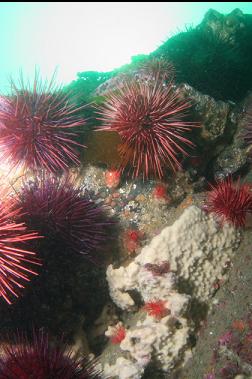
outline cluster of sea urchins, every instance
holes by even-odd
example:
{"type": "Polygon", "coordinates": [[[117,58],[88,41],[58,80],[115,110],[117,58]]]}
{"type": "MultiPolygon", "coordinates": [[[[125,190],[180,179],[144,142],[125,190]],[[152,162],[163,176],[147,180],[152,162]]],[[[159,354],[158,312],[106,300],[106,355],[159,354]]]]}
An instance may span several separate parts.
{"type": "MultiPolygon", "coordinates": [[[[32,180],[25,179],[22,187],[15,197],[1,187],[0,200],[0,296],[10,305],[14,296],[19,298],[20,290],[32,275],[37,275],[37,270],[33,267],[44,263],[28,248],[27,243],[42,236],[51,241],[60,242],[62,246],[91,257],[103,246],[107,236],[107,228],[112,224],[106,217],[103,206],[99,206],[84,193],[81,188],[77,187],[66,173],[60,177],[55,175],[56,172],[69,168],[69,162],[79,163],[78,158],[73,146],[78,144],[72,137],[76,136],[70,129],[83,123],[75,114],[77,110],[66,101],[66,97],[59,92],[52,91],[51,84],[47,87],[41,87],[36,78],[32,90],[23,88],[19,90],[14,86],[16,93],[0,102],[0,145],[3,158],[9,161],[11,167],[17,167],[21,162],[25,169],[33,170],[34,175],[32,180]],[[27,226],[31,225],[37,232],[29,232],[27,226]]],[[[33,377],[37,379],[59,378],[70,379],[92,379],[100,377],[99,373],[87,359],[75,360],[66,352],[65,347],[53,348],[49,345],[48,337],[41,336],[35,337],[31,344],[21,338],[17,344],[4,345],[0,360],[0,378],[12,379],[16,378],[29,379],[33,377]]]]}
{"type": "Polygon", "coordinates": [[[0,379],[57,379],[98,379],[101,377],[94,361],[90,361],[87,356],[81,359],[75,358],[65,344],[61,343],[56,346],[52,346],[49,342],[48,334],[42,332],[36,333],[34,331],[33,340],[30,342],[25,334],[20,334],[15,337],[15,341],[11,341],[10,345],[4,344],[1,349],[0,366],[0,379]]]}
{"type": "Polygon", "coordinates": [[[0,108],[0,141],[1,159],[7,162],[11,168],[20,166],[25,169],[38,170],[45,169],[51,172],[56,172],[60,170],[66,170],[71,163],[79,164],[78,154],[76,147],[80,144],[75,140],[77,136],[75,129],[81,126],[85,123],[84,119],[78,115],[79,108],[69,102],[68,95],[63,93],[61,89],[56,87],[53,76],[52,81],[43,83],[39,78],[38,74],[36,73],[33,85],[25,84],[21,75],[19,87],[12,81],[12,92],[10,96],[1,97],[0,108]]]}
{"type": "MultiPolygon", "coordinates": [[[[40,261],[26,245],[29,241],[43,236],[54,243],[66,245],[69,250],[86,255],[92,259],[94,253],[101,249],[109,234],[109,229],[112,223],[106,216],[104,208],[92,201],[82,188],[75,185],[68,175],[60,177],[52,175],[61,171],[66,171],[71,163],[80,164],[76,146],[82,146],[76,140],[77,135],[75,129],[85,124],[85,120],[79,116],[80,109],[69,102],[68,96],[55,86],[53,81],[43,84],[36,74],[33,86],[25,85],[21,77],[21,89],[12,82],[12,95],[1,98],[0,105],[0,141],[1,159],[9,162],[11,169],[20,165],[35,172],[34,179],[24,182],[19,195],[19,202],[9,195],[8,191],[2,188],[0,192],[0,295],[10,305],[12,296],[19,297],[19,291],[32,275],[37,275],[34,265],[41,265],[40,261]],[[29,232],[26,225],[30,223],[38,232],[29,232]],[[43,170],[48,173],[37,176],[43,170]]],[[[167,166],[174,171],[181,167],[181,156],[188,155],[187,148],[195,146],[187,134],[200,125],[195,122],[187,121],[187,114],[191,106],[190,101],[182,99],[173,82],[175,73],[172,65],[168,64],[166,70],[166,62],[152,60],[139,67],[139,75],[124,79],[120,85],[106,94],[104,104],[97,108],[98,120],[102,121],[102,126],[96,129],[119,133],[121,140],[119,151],[121,162],[120,172],[127,171],[134,178],[141,176],[145,179],[151,177],[163,178],[167,166]]],[[[21,338],[15,344],[5,345],[0,360],[0,379],[29,379],[33,377],[37,379],[77,379],[100,378],[99,374],[88,360],[74,360],[63,345],[56,347],[50,346],[47,334],[34,335],[33,343],[21,338]]],[[[252,198],[249,185],[236,184],[229,178],[211,187],[205,206],[206,210],[217,215],[223,223],[227,221],[238,227],[245,226],[246,213],[252,213],[252,198]]],[[[251,116],[245,139],[247,143],[251,142],[251,116]]],[[[159,306],[154,312],[163,312],[162,304],[153,304],[151,308],[159,306]]]]}
{"type": "Polygon", "coordinates": [[[25,172],[29,169],[35,179],[25,181],[15,201],[13,197],[4,197],[1,192],[0,215],[0,296],[11,304],[11,296],[19,296],[19,289],[24,287],[25,281],[29,280],[30,276],[36,274],[33,264],[41,264],[26,245],[31,239],[38,238],[38,234],[26,231],[27,225],[32,227],[50,242],[55,241],[61,246],[67,246],[70,250],[84,254],[93,259],[97,251],[102,248],[107,239],[108,227],[112,224],[105,215],[104,208],[93,201],[79,188],[75,185],[66,172],[71,163],[79,164],[78,154],[75,148],[78,144],[75,139],[77,135],[75,129],[86,123],[79,112],[83,107],[79,108],[69,101],[69,95],[64,93],[61,89],[55,86],[54,76],[50,82],[42,82],[36,72],[33,85],[24,83],[22,76],[18,87],[12,82],[12,92],[10,96],[3,96],[0,100],[0,141],[1,159],[8,162],[11,168],[22,166],[25,172]],[[60,178],[55,175],[63,170],[64,174],[60,178]]]}
{"type": "MultiPolygon", "coordinates": [[[[163,78],[164,74],[160,75],[160,68],[157,64],[157,71],[151,66],[150,80],[144,80],[133,78],[125,79],[118,87],[106,94],[104,103],[97,108],[98,117],[96,117],[104,123],[97,130],[104,130],[118,133],[121,139],[121,142],[118,149],[121,160],[121,172],[127,171],[135,178],[141,175],[144,179],[152,176],[160,178],[164,177],[164,170],[168,167],[174,171],[182,166],[179,159],[180,155],[188,155],[185,148],[194,146],[193,142],[187,137],[187,132],[189,132],[194,128],[199,126],[198,123],[186,121],[187,112],[191,106],[190,102],[186,100],[182,100],[178,91],[176,91],[172,79],[164,83],[163,78]]],[[[143,68],[146,77],[146,68],[143,68]]],[[[171,79],[174,75],[172,71],[171,79]]]]}

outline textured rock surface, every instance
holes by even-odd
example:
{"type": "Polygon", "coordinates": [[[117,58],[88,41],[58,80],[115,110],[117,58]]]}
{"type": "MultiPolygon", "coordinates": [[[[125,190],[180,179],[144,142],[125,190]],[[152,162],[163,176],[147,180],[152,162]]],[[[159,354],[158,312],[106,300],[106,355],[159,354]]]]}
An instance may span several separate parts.
{"type": "MultiPolygon", "coordinates": [[[[202,139],[207,142],[216,142],[219,138],[223,136],[227,126],[228,117],[229,113],[233,106],[230,103],[222,101],[218,101],[208,95],[201,93],[192,87],[187,84],[181,84],[177,89],[180,93],[182,97],[186,98],[190,98],[194,106],[195,112],[200,119],[202,123],[202,127],[201,134],[202,139]]],[[[233,123],[233,130],[235,126],[233,123]]]]}
{"type": "Polygon", "coordinates": [[[125,369],[121,375],[120,366],[122,362],[122,357],[133,363],[127,362],[130,372],[128,378],[135,379],[141,377],[141,374],[150,362],[159,368],[168,373],[183,366],[191,355],[190,335],[195,328],[194,320],[188,309],[192,301],[208,304],[215,291],[215,283],[225,280],[230,262],[239,244],[240,238],[239,232],[231,226],[224,224],[223,228],[211,217],[195,206],[188,207],[178,220],[171,226],[164,229],[160,234],[153,238],[150,244],[143,248],[140,254],[128,266],[115,269],[110,265],[107,271],[107,278],[112,299],[121,309],[134,313],[139,306],[132,296],[130,291],[137,291],[144,302],[159,300],[165,301],[169,310],[169,314],[160,319],[144,314],[141,308],[135,313],[137,317],[126,329],[126,334],[112,360],[104,359],[104,365],[105,375],[110,375],[114,378],[126,379],[125,369]],[[169,262],[169,268],[158,274],[148,268],[161,265],[165,262],[169,262]],[[134,371],[138,367],[140,371],[134,371]]]}
{"type": "MultiPolygon", "coordinates": [[[[232,257],[239,244],[239,232],[225,223],[223,229],[215,221],[212,216],[209,216],[195,206],[191,206],[185,210],[181,217],[171,226],[164,229],[158,236],[154,237],[150,244],[142,249],[142,251],[128,267],[122,267],[115,269],[110,265],[107,271],[107,277],[110,289],[110,293],[113,300],[118,306],[124,309],[131,309],[134,302],[127,291],[137,289],[144,294],[142,278],[145,271],[144,264],[151,263],[159,264],[165,261],[169,261],[171,269],[182,282],[186,281],[186,287],[190,289],[190,294],[201,301],[208,301],[211,296],[214,292],[214,283],[218,280],[222,280],[225,276],[225,268],[232,257]]],[[[167,273],[164,288],[165,295],[168,289],[172,289],[173,278],[172,273],[167,273]]],[[[159,297],[163,294],[161,283],[163,277],[156,277],[155,280],[159,281],[156,285],[159,289],[159,297]]],[[[154,284],[147,279],[148,290],[149,292],[154,284]]],[[[144,295],[145,300],[148,295],[144,295]]]]}
{"type": "Polygon", "coordinates": [[[242,34],[244,37],[246,34],[245,27],[247,23],[246,17],[241,10],[237,8],[233,10],[230,14],[226,15],[222,14],[215,10],[211,9],[206,13],[202,22],[197,28],[205,33],[210,33],[210,32],[214,35],[218,35],[220,39],[221,39],[232,45],[238,44],[242,34]]]}
{"type": "MultiPolygon", "coordinates": [[[[236,336],[236,343],[231,344],[232,349],[241,349],[244,345],[245,337],[248,332],[247,326],[245,323],[246,328],[237,330],[232,327],[234,321],[244,321],[249,320],[248,316],[251,315],[252,310],[251,305],[251,292],[252,284],[251,265],[252,261],[251,252],[252,236],[250,226],[244,233],[241,244],[233,260],[228,280],[222,285],[214,298],[214,304],[204,325],[201,329],[192,359],[189,362],[183,373],[179,377],[179,379],[193,379],[197,378],[202,379],[206,374],[214,371],[216,379],[221,378],[220,370],[227,365],[235,365],[239,373],[243,372],[241,365],[236,365],[237,360],[224,359],[224,357],[220,359],[216,359],[216,354],[220,346],[219,342],[221,337],[232,331],[236,336]]],[[[240,354],[241,361],[246,360],[246,355],[240,354]]],[[[246,379],[252,376],[243,374],[246,379]]],[[[248,354],[252,351],[247,350],[248,354]]],[[[236,377],[233,374],[232,378],[236,377]]]]}
{"type": "MultiPolygon", "coordinates": [[[[198,170],[202,173],[208,169],[207,175],[211,174],[212,168],[217,179],[229,174],[233,174],[242,168],[246,163],[247,157],[246,151],[243,147],[241,139],[239,137],[239,129],[238,124],[242,118],[241,111],[242,106],[237,106],[233,103],[229,101],[224,101],[216,100],[212,97],[199,91],[184,82],[183,84],[178,85],[174,85],[174,90],[180,94],[181,98],[191,102],[192,106],[188,119],[194,118],[202,126],[191,134],[197,149],[189,154],[189,167],[193,167],[196,163],[190,160],[190,154],[193,158],[195,156],[202,159],[198,163],[198,170]]],[[[110,90],[115,90],[118,84],[116,77],[109,80],[107,85],[110,90]]],[[[123,81],[118,79],[121,87],[123,81]]],[[[103,87],[99,90],[103,91],[103,87]]],[[[105,86],[106,82],[102,85],[105,86]]]]}
{"type": "Polygon", "coordinates": [[[213,163],[213,168],[214,176],[216,180],[222,179],[228,175],[232,175],[238,172],[247,165],[249,152],[251,148],[245,144],[243,136],[245,127],[247,126],[247,117],[246,113],[248,108],[251,104],[252,100],[252,95],[250,92],[243,101],[232,108],[228,118],[228,125],[230,125],[230,130],[234,132],[231,143],[228,145],[226,145],[216,158],[213,163]]]}

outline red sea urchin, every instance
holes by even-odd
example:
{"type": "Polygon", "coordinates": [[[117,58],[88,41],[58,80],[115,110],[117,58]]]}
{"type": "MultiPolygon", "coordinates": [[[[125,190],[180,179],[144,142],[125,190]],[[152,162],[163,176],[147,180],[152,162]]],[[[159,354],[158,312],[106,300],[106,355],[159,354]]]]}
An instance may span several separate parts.
{"type": "Polygon", "coordinates": [[[1,158],[9,163],[11,168],[23,165],[25,169],[29,168],[35,170],[44,168],[52,172],[67,169],[70,163],[79,164],[78,155],[74,147],[77,146],[83,146],[74,140],[77,135],[73,128],[82,126],[85,122],[78,114],[79,108],[69,102],[68,95],[54,85],[54,76],[49,83],[43,83],[36,73],[33,86],[24,83],[22,75],[20,81],[20,90],[12,81],[12,95],[1,98],[0,115],[0,140],[1,158]]]}
{"type": "Polygon", "coordinates": [[[22,336],[18,336],[16,339],[17,344],[6,345],[2,347],[3,352],[0,358],[0,379],[83,379],[96,379],[100,378],[100,374],[95,366],[94,361],[89,361],[87,357],[80,359],[75,359],[65,345],[54,347],[50,345],[48,336],[41,332],[37,336],[34,332],[33,342],[28,342],[26,337],[22,336]]]}
{"type": "Polygon", "coordinates": [[[92,258],[94,253],[103,248],[109,236],[109,229],[113,222],[106,217],[105,209],[102,205],[98,205],[88,197],[87,192],[83,191],[81,187],[74,185],[74,179],[67,175],[60,178],[46,174],[40,177],[35,178],[34,181],[24,182],[20,195],[21,205],[24,211],[27,215],[27,223],[31,223],[35,229],[41,233],[51,242],[64,249],[67,246],[70,250],[87,255],[92,258]]]}
{"type": "Polygon", "coordinates": [[[11,304],[11,297],[19,297],[19,290],[24,287],[23,283],[28,282],[31,275],[38,275],[32,268],[35,265],[40,265],[40,261],[35,257],[35,253],[25,249],[24,250],[22,245],[27,242],[40,237],[36,232],[28,232],[25,224],[20,222],[21,213],[21,209],[16,207],[16,201],[12,198],[8,196],[8,190],[1,187],[0,194],[0,296],[9,304],[11,304]]]}
{"type": "Polygon", "coordinates": [[[124,82],[122,88],[117,88],[114,92],[110,92],[106,97],[106,102],[98,108],[99,120],[103,121],[103,125],[96,130],[104,130],[118,133],[121,138],[121,143],[119,146],[119,152],[121,159],[121,170],[124,171],[126,167],[131,171],[133,178],[143,175],[143,178],[147,178],[151,175],[157,177],[162,178],[164,174],[164,168],[168,165],[174,171],[181,167],[177,156],[181,153],[188,156],[183,146],[195,146],[185,135],[185,133],[200,125],[194,122],[189,122],[184,120],[187,111],[191,106],[189,101],[181,100],[177,91],[175,91],[172,83],[165,85],[158,81],[151,83],[140,81],[129,80],[124,82]]]}
{"type": "Polygon", "coordinates": [[[230,176],[228,178],[218,183],[215,186],[211,185],[211,191],[209,191],[207,199],[204,206],[204,209],[209,212],[216,214],[219,218],[222,224],[226,221],[232,224],[237,227],[243,227],[245,224],[246,214],[252,212],[252,198],[251,187],[247,184],[240,185],[240,180],[235,184],[230,176]]]}
{"type": "Polygon", "coordinates": [[[156,80],[169,81],[173,81],[175,77],[175,69],[172,63],[169,61],[161,57],[162,58],[152,58],[144,59],[144,60],[140,62],[138,71],[140,75],[146,78],[146,80],[156,80]]]}

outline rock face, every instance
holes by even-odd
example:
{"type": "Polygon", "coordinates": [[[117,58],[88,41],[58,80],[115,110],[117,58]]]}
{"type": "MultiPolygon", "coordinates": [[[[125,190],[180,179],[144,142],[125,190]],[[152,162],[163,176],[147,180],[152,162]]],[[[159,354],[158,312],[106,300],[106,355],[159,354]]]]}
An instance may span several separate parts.
{"type": "Polygon", "coordinates": [[[230,133],[233,134],[231,142],[229,145],[224,146],[223,150],[219,153],[215,159],[214,158],[212,169],[216,180],[223,180],[226,176],[235,174],[239,172],[248,166],[251,146],[246,145],[243,135],[246,128],[248,124],[247,115],[247,111],[250,107],[252,103],[252,93],[248,93],[248,95],[242,102],[231,108],[227,121],[226,134],[225,132],[223,140],[229,137],[230,133]]]}
{"type": "Polygon", "coordinates": [[[201,153],[204,157],[200,169],[204,171],[205,164],[205,174],[208,178],[212,176],[217,180],[224,179],[226,176],[235,174],[241,171],[246,165],[248,161],[248,153],[242,137],[243,131],[246,125],[246,110],[250,105],[252,101],[252,97],[251,92],[241,103],[237,104],[230,102],[217,101],[208,95],[203,94],[187,84],[180,84],[177,88],[183,98],[190,99],[194,105],[195,118],[199,120],[202,126],[196,144],[201,153]]]}
{"type": "MultiPolygon", "coordinates": [[[[144,58],[147,62],[156,59],[171,62],[176,73],[175,78],[175,87],[185,99],[191,100],[194,105],[193,115],[194,119],[202,124],[201,132],[191,133],[198,151],[194,154],[202,160],[201,164],[197,167],[197,174],[206,176],[210,180],[214,179],[218,180],[230,175],[240,173],[247,165],[247,153],[237,132],[237,125],[240,121],[239,103],[245,99],[252,86],[252,15],[243,13],[240,9],[234,9],[230,14],[221,14],[211,8],[205,15],[201,23],[194,28],[189,28],[171,37],[149,56],[144,58]]],[[[130,64],[107,74],[95,76],[96,82],[92,96],[103,96],[110,91],[123,86],[123,80],[127,77],[144,80],[150,80],[150,76],[146,77],[141,70],[141,58],[138,62],[134,61],[130,64]]],[[[97,158],[102,163],[108,163],[107,155],[97,158]]],[[[120,163],[115,150],[113,162],[120,163]]],[[[85,73],[89,79],[93,77],[90,73],[85,73]]],[[[90,80],[83,81],[88,85],[90,80]]],[[[84,73],[78,77],[85,77],[84,73]]],[[[110,153],[109,162],[112,162],[110,153]]],[[[190,162],[188,167],[193,166],[190,162]]]]}
{"type": "Polygon", "coordinates": [[[174,288],[177,278],[181,281],[187,281],[190,295],[201,301],[208,301],[215,291],[213,285],[217,280],[221,280],[225,277],[224,273],[226,265],[231,258],[239,243],[239,232],[233,227],[227,224],[222,227],[215,221],[213,217],[208,215],[195,206],[191,206],[185,210],[181,217],[171,226],[164,229],[158,236],[154,237],[150,244],[142,249],[141,253],[126,267],[122,267],[114,270],[111,264],[107,270],[107,278],[109,285],[111,297],[118,307],[124,309],[131,310],[134,302],[128,291],[136,289],[140,292],[145,301],[149,300],[158,296],[161,299],[166,299],[168,293],[174,288]],[[152,264],[159,265],[163,262],[169,262],[171,272],[158,276],[153,276],[145,267],[146,264],[152,264]],[[172,274],[176,272],[176,277],[172,274]]]}
{"type": "Polygon", "coordinates": [[[234,107],[234,105],[230,103],[216,100],[209,95],[203,94],[198,91],[192,87],[186,84],[182,84],[177,87],[177,90],[181,95],[184,98],[190,99],[194,105],[194,111],[198,120],[199,118],[202,124],[201,135],[202,140],[206,143],[216,143],[224,134],[228,130],[229,134],[225,137],[230,139],[230,137],[236,128],[235,123],[231,123],[229,119],[229,115],[231,111],[234,107]]]}
{"type": "Polygon", "coordinates": [[[241,37],[245,38],[246,34],[246,30],[248,19],[239,8],[233,10],[230,14],[226,15],[220,13],[213,9],[211,9],[206,13],[202,22],[197,28],[204,33],[211,33],[217,36],[221,39],[232,45],[238,45],[241,37]]]}
{"type": "MultiPolygon", "coordinates": [[[[215,100],[213,97],[201,93],[194,88],[184,83],[179,85],[174,85],[174,91],[179,93],[182,99],[189,100],[193,105],[189,119],[194,119],[202,126],[192,133],[192,138],[196,146],[195,150],[189,154],[189,158],[187,161],[188,168],[194,166],[193,158],[190,162],[190,155],[198,157],[200,161],[197,170],[200,174],[209,177],[221,178],[237,172],[244,167],[247,161],[247,155],[246,151],[243,147],[243,143],[239,136],[237,129],[238,122],[241,117],[240,110],[241,106],[235,106],[235,103],[215,100]]],[[[116,79],[110,79],[109,88],[116,86],[116,79]]]]}
{"type": "Polygon", "coordinates": [[[181,216],[172,226],[164,228],[160,234],[153,238],[150,244],[144,247],[139,255],[128,266],[115,269],[110,265],[107,270],[107,278],[111,297],[118,307],[133,314],[136,319],[126,331],[126,337],[122,340],[114,362],[105,362],[104,367],[105,375],[123,379],[133,379],[140,378],[147,365],[151,362],[164,371],[169,372],[182,366],[190,356],[191,349],[189,336],[195,328],[194,320],[188,311],[191,303],[196,300],[200,304],[208,304],[215,291],[215,283],[225,280],[229,263],[239,245],[240,239],[239,232],[227,223],[222,227],[211,217],[195,206],[191,206],[185,210],[181,216]],[[144,313],[141,308],[134,314],[138,306],[132,295],[132,291],[137,291],[145,304],[152,301],[163,301],[168,310],[167,314],[160,318],[144,313]],[[123,364],[124,370],[120,369],[123,364]]]}
{"type": "MultiPolygon", "coordinates": [[[[151,241],[129,265],[115,268],[111,264],[107,270],[107,279],[111,298],[120,309],[127,335],[109,355],[110,343],[101,355],[105,376],[122,379],[136,379],[142,377],[149,363],[168,373],[175,371],[185,364],[190,355],[192,345],[189,337],[195,333],[197,321],[192,311],[194,304],[208,307],[212,297],[218,286],[226,277],[230,261],[239,244],[239,232],[230,226],[221,227],[214,219],[195,207],[189,207],[184,213],[171,227],[167,227],[151,241]],[[167,311],[162,317],[156,318],[143,309],[142,304],[155,301],[162,301],[167,311]]],[[[252,16],[243,14],[240,10],[236,9],[228,15],[223,15],[216,11],[210,9],[199,26],[177,34],[168,40],[149,57],[172,61],[177,73],[173,88],[180,93],[181,97],[192,102],[192,113],[187,117],[200,122],[201,128],[192,133],[195,140],[196,151],[184,161],[189,173],[192,168],[204,179],[222,179],[228,175],[238,173],[247,164],[247,151],[239,135],[244,125],[243,109],[246,105],[247,91],[252,88],[252,16]],[[190,159],[196,157],[193,163],[190,159]],[[201,161],[195,163],[198,157],[201,161]]],[[[90,81],[83,76],[79,84],[85,86],[90,97],[101,97],[123,85],[123,79],[129,76],[138,80],[147,80],[135,64],[126,70],[99,78],[90,76],[90,81]]],[[[94,164],[116,165],[121,163],[116,149],[120,141],[117,135],[112,136],[104,134],[95,136],[95,131],[90,138],[90,148],[85,154],[85,161],[94,164]],[[101,140],[109,147],[97,152],[97,146],[101,146],[101,140]]],[[[179,184],[173,199],[181,201],[185,194],[183,186],[179,184]]],[[[145,220],[140,213],[135,212],[139,220],[145,220]]]]}
{"type": "Polygon", "coordinates": [[[233,10],[230,14],[224,15],[214,10],[210,9],[206,14],[202,22],[195,28],[189,28],[184,31],[177,34],[166,41],[155,51],[151,55],[155,57],[169,59],[174,64],[175,68],[178,73],[177,78],[180,83],[185,82],[192,86],[201,92],[209,95],[219,100],[224,100],[241,101],[246,95],[247,91],[251,89],[252,85],[252,67],[251,63],[252,35],[252,16],[244,13],[238,9],[233,10]]]}
{"type": "MultiPolygon", "coordinates": [[[[192,138],[196,146],[193,152],[190,153],[186,164],[188,168],[194,168],[195,163],[190,157],[195,155],[199,161],[198,165],[196,168],[198,173],[208,178],[223,179],[228,175],[232,175],[241,171],[247,165],[247,152],[241,135],[242,129],[245,123],[245,116],[244,109],[251,98],[249,94],[242,102],[238,104],[228,101],[217,100],[210,96],[200,92],[186,83],[178,85],[174,85],[174,91],[178,92],[181,98],[192,103],[192,108],[191,113],[187,120],[194,119],[202,126],[192,133],[192,138]]],[[[116,89],[117,83],[116,78],[110,79],[107,85],[111,90],[116,89]]],[[[102,91],[104,88],[102,87],[98,90],[102,91]]]]}
{"type": "MultiPolygon", "coordinates": [[[[174,90],[179,92],[183,98],[192,102],[193,108],[188,118],[198,121],[202,126],[201,131],[197,130],[192,133],[192,139],[197,148],[188,154],[202,161],[196,168],[197,174],[206,176],[208,180],[218,180],[230,175],[238,174],[247,167],[247,153],[240,135],[240,126],[243,116],[242,107],[246,103],[248,91],[252,89],[252,60],[251,56],[252,46],[252,15],[244,14],[241,10],[235,9],[229,14],[224,15],[211,8],[197,27],[188,29],[170,38],[148,57],[149,61],[157,59],[172,63],[176,72],[174,84],[174,90]]],[[[94,94],[100,96],[121,87],[125,78],[129,77],[146,81],[150,80],[150,75],[147,79],[143,74],[140,66],[132,62],[127,68],[100,85],[94,94]]],[[[186,161],[187,168],[194,168],[195,162],[186,161]]]]}

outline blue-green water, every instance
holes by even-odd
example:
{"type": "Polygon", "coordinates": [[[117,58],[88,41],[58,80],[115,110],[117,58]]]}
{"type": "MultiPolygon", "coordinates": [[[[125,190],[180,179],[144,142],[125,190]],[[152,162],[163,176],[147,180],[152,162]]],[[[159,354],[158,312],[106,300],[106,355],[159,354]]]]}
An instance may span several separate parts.
{"type": "Polygon", "coordinates": [[[0,73],[0,90],[6,92],[8,88],[8,79],[10,75],[16,77],[21,68],[30,78],[33,74],[35,65],[39,67],[43,76],[50,77],[58,66],[58,81],[67,84],[76,78],[76,73],[86,71],[110,71],[124,64],[129,63],[132,56],[139,54],[148,54],[153,51],[170,36],[189,25],[197,25],[202,19],[207,10],[211,8],[223,13],[229,13],[238,6],[244,13],[251,13],[251,2],[245,2],[190,2],[186,3],[164,2],[153,3],[149,2],[136,3],[130,2],[101,3],[97,2],[92,3],[86,2],[74,3],[64,2],[52,3],[0,2],[0,42],[1,50],[0,73]]]}

